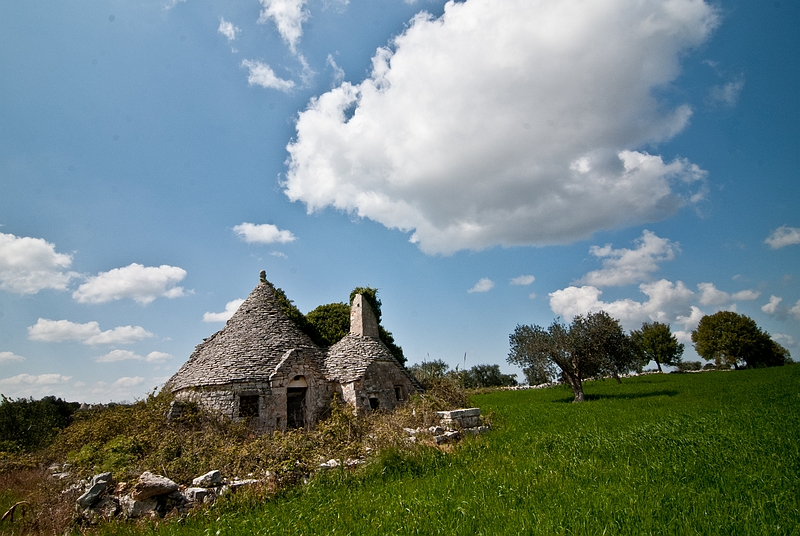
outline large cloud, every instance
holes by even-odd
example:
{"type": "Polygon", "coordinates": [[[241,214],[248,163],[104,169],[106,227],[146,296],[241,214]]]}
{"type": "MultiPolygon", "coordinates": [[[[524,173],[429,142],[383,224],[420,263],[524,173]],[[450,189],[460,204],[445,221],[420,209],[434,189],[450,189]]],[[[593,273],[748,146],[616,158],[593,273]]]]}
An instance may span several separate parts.
{"type": "Polygon", "coordinates": [[[225,322],[232,317],[244,301],[244,299],[236,299],[227,303],[223,312],[216,313],[210,312],[205,312],[203,316],[203,322],[225,322]]]}
{"type": "Polygon", "coordinates": [[[304,202],[310,212],[330,205],[414,234],[411,239],[429,254],[502,245],[566,243],[601,229],[661,219],[703,196],[705,172],[684,159],[665,162],[660,156],[640,151],[645,144],[669,138],[685,128],[692,111],[686,104],[669,109],[653,93],[678,77],[680,55],[705,41],[717,22],[717,12],[702,0],[566,0],[557,2],[538,0],[448,2],[440,19],[420,13],[391,46],[375,53],[371,77],[356,85],[345,83],[313,100],[297,119],[297,138],[288,145],[289,167],[284,187],[288,198],[304,202]]]}
{"type": "Polygon", "coordinates": [[[56,252],[54,244],[49,243],[40,238],[24,237],[18,237],[12,234],[0,233],[0,289],[6,290],[20,294],[34,294],[43,289],[65,290],[70,280],[78,274],[65,271],[73,263],[70,255],[56,252]]]}
{"type": "Polygon", "coordinates": [[[101,272],[96,276],[91,277],[73,293],[73,298],[80,303],[101,303],[126,298],[130,298],[141,304],[145,305],[153,301],[158,297],[176,298],[185,295],[183,287],[175,286],[188,274],[183,268],[165,265],[157,267],[146,267],[140,264],[134,263],[126,267],[113,269],[107,272],[101,272]]]}
{"type": "Polygon", "coordinates": [[[771,249],[777,249],[791,245],[800,244],[800,228],[791,227],[784,225],[774,230],[764,242],[768,244],[771,249]]]}
{"type": "Polygon", "coordinates": [[[50,342],[78,341],[88,345],[111,344],[131,344],[155,336],[140,326],[122,326],[106,331],[101,331],[98,322],[76,323],[66,320],[52,320],[39,318],[35,325],[28,327],[28,335],[31,340],[50,342]]]}

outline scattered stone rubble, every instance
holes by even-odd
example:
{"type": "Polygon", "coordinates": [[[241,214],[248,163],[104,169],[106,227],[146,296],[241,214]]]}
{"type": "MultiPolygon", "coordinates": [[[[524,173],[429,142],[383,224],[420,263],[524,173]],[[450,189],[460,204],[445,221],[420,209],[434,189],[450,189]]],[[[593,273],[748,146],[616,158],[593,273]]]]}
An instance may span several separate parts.
{"type": "Polygon", "coordinates": [[[162,517],[173,511],[183,515],[196,505],[212,503],[219,497],[240,487],[259,483],[258,479],[234,479],[229,481],[223,478],[219,471],[214,470],[194,479],[191,487],[180,486],[169,478],[144,471],[130,491],[125,483],[116,484],[110,472],[95,475],[87,485],[85,491],[77,500],[77,509],[89,523],[120,516],[128,518],[151,517],[162,517]]]}
{"type": "MultiPolygon", "coordinates": [[[[218,470],[213,470],[192,480],[190,487],[180,485],[166,477],[148,472],[142,473],[132,488],[123,482],[116,483],[111,472],[97,474],[89,482],[83,481],[67,489],[64,493],[83,488],[83,493],[76,501],[77,512],[90,524],[120,516],[131,519],[142,517],[163,517],[169,513],[187,514],[193,507],[202,504],[211,504],[219,497],[244,486],[259,484],[260,480],[252,478],[227,480],[218,470]]],[[[454,410],[437,412],[440,424],[426,428],[404,428],[410,442],[415,442],[420,435],[432,437],[434,444],[439,445],[457,441],[466,435],[476,435],[488,433],[490,427],[481,423],[481,408],[466,408],[454,410]]],[[[318,470],[334,469],[341,466],[350,467],[365,463],[364,456],[357,458],[337,459],[333,458],[319,463],[318,470]]],[[[61,479],[69,477],[69,464],[50,466],[51,478],[61,479]]],[[[373,449],[366,447],[367,455],[373,449]]],[[[272,476],[267,472],[266,477],[272,476]]]]}
{"type": "Polygon", "coordinates": [[[468,408],[453,410],[436,412],[441,424],[425,428],[416,428],[418,429],[404,428],[411,442],[416,442],[417,436],[425,433],[430,434],[437,445],[453,442],[460,439],[465,435],[473,435],[484,434],[489,431],[489,426],[481,425],[480,408],[468,408]]]}

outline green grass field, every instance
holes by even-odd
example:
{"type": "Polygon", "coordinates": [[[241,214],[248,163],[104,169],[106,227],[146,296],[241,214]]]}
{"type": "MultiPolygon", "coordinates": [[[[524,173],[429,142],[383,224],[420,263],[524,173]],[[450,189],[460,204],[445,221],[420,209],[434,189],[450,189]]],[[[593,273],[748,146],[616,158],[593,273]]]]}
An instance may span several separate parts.
{"type": "MultiPolygon", "coordinates": [[[[800,365],[768,369],[676,375],[655,375],[626,379],[621,386],[612,380],[586,383],[587,403],[571,404],[572,394],[563,388],[497,392],[475,396],[472,402],[493,418],[494,430],[487,436],[465,441],[453,453],[445,454],[430,448],[386,452],[374,463],[357,473],[332,472],[263,503],[245,495],[235,496],[181,523],[160,524],[159,534],[532,534],[800,534],[800,365]]],[[[105,527],[107,533],[142,534],[154,529],[116,525],[105,527]]]]}

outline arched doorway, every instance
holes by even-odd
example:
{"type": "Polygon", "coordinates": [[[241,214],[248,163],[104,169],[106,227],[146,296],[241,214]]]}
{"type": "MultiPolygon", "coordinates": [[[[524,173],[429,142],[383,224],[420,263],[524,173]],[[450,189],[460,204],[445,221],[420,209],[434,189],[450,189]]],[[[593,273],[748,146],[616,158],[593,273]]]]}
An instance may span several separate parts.
{"type": "Polygon", "coordinates": [[[304,376],[298,374],[287,384],[287,428],[304,428],[306,423],[306,399],[308,384],[304,376]]]}

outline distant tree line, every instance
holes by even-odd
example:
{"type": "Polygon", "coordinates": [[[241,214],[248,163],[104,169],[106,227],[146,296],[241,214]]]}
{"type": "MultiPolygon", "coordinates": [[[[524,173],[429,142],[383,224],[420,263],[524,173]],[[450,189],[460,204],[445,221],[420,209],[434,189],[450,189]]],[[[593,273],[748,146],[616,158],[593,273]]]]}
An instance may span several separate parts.
{"type": "MultiPolygon", "coordinates": [[[[542,384],[557,378],[571,386],[575,402],[584,401],[582,382],[587,379],[610,376],[620,381],[620,376],[631,371],[640,371],[649,361],[654,361],[660,372],[662,365],[676,366],[680,370],[700,370],[700,362],[681,362],[684,347],[671,332],[669,325],[656,322],[645,322],[641,328],[626,335],[618,321],[603,311],[576,316],[568,326],[556,318],[548,328],[536,325],[518,325],[509,337],[510,349],[507,361],[522,368],[529,384],[542,384]]],[[[704,359],[715,363],[714,367],[753,368],[783,365],[792,361],[789,352],[758,327],[749,317],[728,311],[722,311],[711,315],[704,316],[692,334],[692,340],[698,354],[704,359]]]]}
{"type": "Polygon", "coordinates": [[[440,360],[424,361],[413,365],[408,369],[426,390],[430,390],[440,383],[445,382],[461,388],[476,388],[514,386],[518,384],[515,375],[505,374],[500,371],[499,365],[480,364],[464,370],[452,369],[444,360],[440,360]]]}
{"type": "Polygon", "coordinates": [[[30,452],[50,444],[60,430],[70,424],[74,412],[80,407],[79,403],[65,401],[53,396],[47,396],[39,400],[21,398],[14,400],[0,394],[0,452],[30,452]]]}

